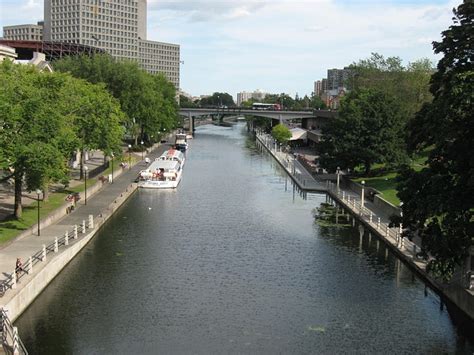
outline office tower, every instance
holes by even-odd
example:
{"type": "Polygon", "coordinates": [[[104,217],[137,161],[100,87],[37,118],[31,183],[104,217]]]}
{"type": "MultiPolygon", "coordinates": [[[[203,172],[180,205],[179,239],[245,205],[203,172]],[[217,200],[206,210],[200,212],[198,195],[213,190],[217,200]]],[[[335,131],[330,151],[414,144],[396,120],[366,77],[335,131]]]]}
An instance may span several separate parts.
{"type": "Polygon", "coordinates": [[[39,22],[36,24],[30,24],[7,26],[3,26],[3,38],[6,40],[18,40],[37,41],[41,41],[43,38],[43,22],[39,22]]]}

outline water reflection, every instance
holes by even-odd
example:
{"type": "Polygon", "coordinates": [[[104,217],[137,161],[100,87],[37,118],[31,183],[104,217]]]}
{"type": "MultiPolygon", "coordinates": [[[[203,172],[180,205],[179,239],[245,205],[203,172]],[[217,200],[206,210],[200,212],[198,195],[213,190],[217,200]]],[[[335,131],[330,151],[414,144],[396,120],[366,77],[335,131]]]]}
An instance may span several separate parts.
{"type": "Polygon", "coordinates": [[[183,179],[177,191],[138,191],[75,260],[61,273],[16,323],[31,353],[140,353],[357,353],[406,352],[432,353],[472,351],[472,346],[461,341],[446,311],[441,313],[433,295],[424,296],[424,286],[373,237],[361,236],[356,228],[348,227],[321,226],[314,222],[313,209],[325,201],[325,195],[309,194],[303,200],[281,169],[270,157],[258,151],[246,137],[244,127],[240,125],[232,128],[200,126],[188,154],[183,179]]]}

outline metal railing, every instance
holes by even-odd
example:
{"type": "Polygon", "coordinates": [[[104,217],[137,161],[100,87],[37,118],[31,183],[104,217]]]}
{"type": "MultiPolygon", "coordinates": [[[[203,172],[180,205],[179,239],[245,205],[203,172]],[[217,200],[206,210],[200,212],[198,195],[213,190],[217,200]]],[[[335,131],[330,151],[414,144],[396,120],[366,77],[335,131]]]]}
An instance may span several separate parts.
{"type": "Polygon", "coordinates": [[[92,215],[89,215],[88,224],[84,219],[81,225],[74,225],[71,230],[66,230],[63,236],[59,237],[55,237],[53,242],[47,245],[43,245],[42,249],[32,255],[22,264],[21,269],[14,268],[13,272],[8,275],[5,280],[0,282],[0,298],[3,297],[8,290],[16,288],[18,282],[27,275],[32,275],[35,265],[46,260],[48,254],[58,252],[60,247],[68,246],[71,240],[75,240],[79,238],[79,234],[84,235],[88,229],[94,229],[94,220],[92,215]]]}
{"type": "Polygon", "coordinates": [[[28,352],[25,347],[19,336],[17,327],[14,327],[7,314],[7,311],[0,307],[0,334],[1,344],[5,353],[14,355],[19,354],[19,355],[28,354],[28,352]]]}

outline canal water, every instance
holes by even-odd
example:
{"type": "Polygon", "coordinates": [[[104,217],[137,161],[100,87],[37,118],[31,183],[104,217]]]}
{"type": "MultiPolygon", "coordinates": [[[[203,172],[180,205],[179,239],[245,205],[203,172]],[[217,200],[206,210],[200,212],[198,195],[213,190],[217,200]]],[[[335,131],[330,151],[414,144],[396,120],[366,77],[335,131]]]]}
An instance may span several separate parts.
{"type": "Polygon", "coordinates": [[[21,337],[32,354],[59,354],[256,353],[472,353],[474,348],[454,325],[446,309],[441,310],[438,297],[431,292],[375,238],[361,237],[357,229],[344,225],[345,218],[339,218],[338,225],[314,222],[313,210],[326,200],[323,194],[308,194],[305,200],[296,192],[284,173],[266,153],[260,152],[246,135],[244,124],[231,127],[200,126],[188,152],[182,183],[176,191],[138,191],[108,223],[85,249],[51,284],[17,322],[21,337]]]}

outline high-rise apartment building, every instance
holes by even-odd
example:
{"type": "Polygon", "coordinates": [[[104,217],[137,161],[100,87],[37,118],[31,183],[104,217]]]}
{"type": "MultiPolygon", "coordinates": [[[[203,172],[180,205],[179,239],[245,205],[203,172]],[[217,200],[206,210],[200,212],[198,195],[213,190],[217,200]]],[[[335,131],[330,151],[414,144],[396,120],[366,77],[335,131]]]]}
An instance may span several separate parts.
{"type": "Polygon", "coordinates": [[[35,41],[39,41],[43,40],[43,22],[39,22],[36,24],[30,24],[7,26],[3,26],[3,38],[6,40],[20,40],[35,41]]]}
{"type": "Polygon", "coordinates": [[[314,88],[313,92],[315,96],[320,96],[322,92],[322,81],[320,80],[318,80],[314,82],[314,88]]]}
{"type": "Polygon", "coordinates": [[[179,90],[179,77],[180,51],[179,45],[151,41],[146,39],[147,15],[147,5],[146,0],[44,0],[44,29],[43,38],[47,41],[55,41],[82,44],[98,47],[105,50],[114,57],[121,59],[135,60],[146,70],[151,73],[163,73],[179,90]]]}
{"type": "Polygon", "coordinates": [[[244,91],[239,93],[237,93],[237,106],[240,106],[242,103],[251,99],[259,100],[263,100],[266,97],[267,93],[265,93],[259,90],[257,90],[253,92],[248,92],[244,91]]]}
{"type": "Polygon", "coordinates": [[[341,88],[345,88],[347,86],[347,82],[350,76],[351,72],[349,68],[345,67],[344,69],[328,69],[327,74],[327,90],[336,90],[341,88]]]}

